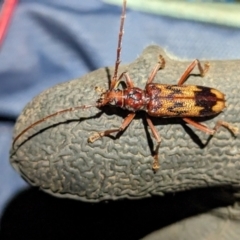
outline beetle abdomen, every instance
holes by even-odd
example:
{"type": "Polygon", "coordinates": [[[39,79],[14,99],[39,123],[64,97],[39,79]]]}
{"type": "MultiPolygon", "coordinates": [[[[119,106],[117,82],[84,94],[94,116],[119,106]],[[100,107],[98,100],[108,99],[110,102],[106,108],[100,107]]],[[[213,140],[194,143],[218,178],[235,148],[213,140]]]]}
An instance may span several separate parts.
{"type": "Polygon", "coordinates": [[[146,94],[149,98],[148,109],[148,114],[152,116],[175,117],[198,117],[209,116],[214,115],[222,111],[225,107],[225,101],[224,94],[219,91],[215,89],[201,86],[190,85],[182,86],[175,85],[153,84],[149,84],[146,88],[146,94]]]}

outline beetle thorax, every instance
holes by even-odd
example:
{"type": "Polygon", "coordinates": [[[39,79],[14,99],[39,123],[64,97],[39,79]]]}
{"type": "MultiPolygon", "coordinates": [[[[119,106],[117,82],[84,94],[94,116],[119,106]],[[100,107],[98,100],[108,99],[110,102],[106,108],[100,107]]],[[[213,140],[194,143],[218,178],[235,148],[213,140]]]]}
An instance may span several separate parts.
{"type": "Polygon", "coordinates": [[[109,105],[113,105],[117,106],[122,107],[124,102],[123,97],[124,99],[123,94],[124,94],[122,90],[116,89],[112,89],[114,90],[107,90],[106,92],[102,93],[98,102],[101,105],[99,106],[109,105]]]}
{"type": "Polygon", "coordinates": [[[146,106],[149,100],[146,97],[145,91],[139,88],[127,88],[123,90],[118,89],[108,90],[102,94],[98,102],[101,106],[107,105],[111,105],[119,107],[134,112],[147,109],[146,108],[146,106]]]}
{"type": "Polygon", "coordinates": [[[149,100],[150,99],[146,97],[145,91],[139,88],[133,87],[135,88],[128,88],[124,90],[125,102],[123,109],[124,108],[130,111],[134,112],[142,110],[146,110],[147,105],[149,100]]]}

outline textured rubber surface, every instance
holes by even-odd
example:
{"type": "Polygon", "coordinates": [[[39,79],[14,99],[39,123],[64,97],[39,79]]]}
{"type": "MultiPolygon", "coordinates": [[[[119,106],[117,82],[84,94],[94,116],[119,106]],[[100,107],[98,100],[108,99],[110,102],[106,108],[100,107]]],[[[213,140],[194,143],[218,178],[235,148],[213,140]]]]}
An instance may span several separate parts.
{"type": "MultiPolygon", "coordinates": [[[[154,118],[153,121],[162,137],[162,143],[159,151],[161,168],[155,175],[151,170],[152,160],[151,151],[156,142],[151,140],[151,135],[140,113],[123,134],[116,139],[105,137],[91,144],[87,143],[87,138],[96,131],[119,127],[122,119],[128,113],[117,108],[106,107],[102,112],[96,108],[63,114],[48,120],[25,133],[16,143],[14,148],[11,152],[11,162],[14,168],[30,183],[56,196],[67,197],[89,201],[97,201],[105,199],[134,198],[148,197],[155,194],[162,195],[167,192],[181,191],[198,187],[228,185],[239,186],[240,180],[239,148],[240,144],[239,137],[234,138],[229,131],[223,128],[203,147],[209,136],[197,130],[188,127],[179,119],[172,119],[154,118]]],[[[25,108],[19,117],[15,127],[15,136],[32,123],[59,110],[79,105],[94,103],[99,98],[94,89],[96,86],[108,88],[108,69],[100,69],[80,78],[56,86],[47,90],[32,100],[25,108]]],[[[210,61],[210,69],[206,77],[191,76],[188,80],[187,84],[201,85],[215,88],[225,93],[227,98],[227,107],[224,112],[214,118],[203,121],[212,128],[217,120],[222,119],[240,128],[239,119],[239,89],[240,61],[210,61]]],[[[148,75],[158,60],[158,55],[162,54],[166,60],[166,67],[157,74],[154,82],[176,84],[179,78],[189,63],[169,59],[159,47],[155,46],[147,47],[140,57],[127,67],[121,67],[120,72],[127,70],[135,85],[144,88],[148,75]]],[[[198,74],[197,68],[194,73],[198,74]]]]}
{"type": "Polygon", "coordinates": [[[199,214],[199,215],[189,218],[185,219],[181,221],[154,232],[143,238],[143,240],[157,240],[161,239],[168,240],[177,240],[190,239],[207,240],[205,239],[214,240],[238,240],[240,233],[239,225],[239,221],[232,221],[228,218],[220,218],[214,215],[210,213],[199,214]]]}

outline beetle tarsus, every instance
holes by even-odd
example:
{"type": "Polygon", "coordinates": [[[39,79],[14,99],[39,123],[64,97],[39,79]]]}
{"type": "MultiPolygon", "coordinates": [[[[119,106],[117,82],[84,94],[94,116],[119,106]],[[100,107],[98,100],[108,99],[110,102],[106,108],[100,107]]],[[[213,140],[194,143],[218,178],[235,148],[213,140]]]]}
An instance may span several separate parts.
{"type": "Polygon", "coordinates": [[[227,122],[221,120],[217,122],[214,128],[213,127],[214,132],[213,134],[217,133],[216,132],[221,126],[224,127],[230,131],[234,136],[238,135],[239,131],[240,130],[236,127],[232,125],[227,122]]]}
{"type": "Polygon", "coordinates": [[[152,166],[152,170],[153,168],[154,173],[156,173],[160,167],[158,156],[157,152],[155,156],[154,155],[154,160],[152,166]]]}
{"type": "Polygon", "coordinates": [[[103,137],[103,134],[100,132],[96,132],[98,133],[95,133],[88,138],[88,143],[92,143],[99,139],[103,137]]]}
{"type": "MultiPolygon", "coordinates": [[[[209,70],[210,66],[210,63],[208,62],[207,61],[204,65],[204,69],[203,67],[202,71],[200,71],[200,75],[202,77],[204,77],[209,70]]],[[[201,62],[197,63],[200,64],[200,63],[201,62]]],[[[198,69],[200,70],[200,68],[198,69]]]]}

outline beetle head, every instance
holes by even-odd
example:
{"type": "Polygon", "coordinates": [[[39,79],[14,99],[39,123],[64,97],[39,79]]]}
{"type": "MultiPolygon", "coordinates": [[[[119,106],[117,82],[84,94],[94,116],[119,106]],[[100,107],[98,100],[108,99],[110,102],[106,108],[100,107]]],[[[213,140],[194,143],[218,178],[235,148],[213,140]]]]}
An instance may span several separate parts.
{"type": "Polygon", "coordinates": [[[97,102],[99,107],[107,105],[112,105],[122,107],[124,102],[123,99],[123,95],[124,97],[123,91],[119,89],[111,89],[113,90],[108,90],[102,93],[100,97],[97,102]]]}

